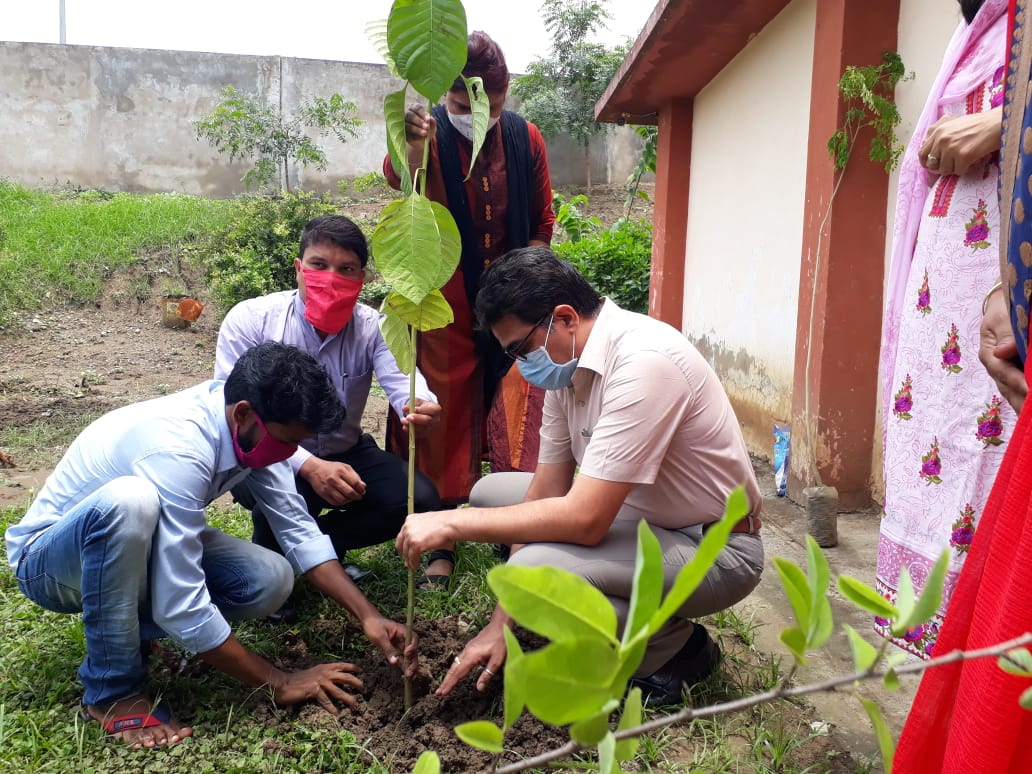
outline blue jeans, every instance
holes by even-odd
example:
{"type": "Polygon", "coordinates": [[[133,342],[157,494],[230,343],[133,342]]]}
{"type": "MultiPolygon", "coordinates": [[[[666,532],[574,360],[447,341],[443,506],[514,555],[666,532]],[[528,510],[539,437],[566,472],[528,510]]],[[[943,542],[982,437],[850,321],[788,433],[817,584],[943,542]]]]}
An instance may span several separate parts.
{"type": "MultiPolygon", "coordinates": [[[[84,687],[84,704],[103,706],[145,692],[146,670],[140,656],[141,641],[167,636],[153,621],[150,613],[149,570],[152,538],[162,512],[156,488],[146,479],[126,476],[113,480],[86,498],[31,543],[19,563],[17,574],[19,588],[27,597],[45,609],[61,613],[82,613],[87,654],[77,673],[84,687]]],[[[210,597],[228,621],[255,618],[270,614],[284,603],[293,585],[293,570],[282,556],[208,526],[200,535],[204,546],[202,564],[210,597]]]]}

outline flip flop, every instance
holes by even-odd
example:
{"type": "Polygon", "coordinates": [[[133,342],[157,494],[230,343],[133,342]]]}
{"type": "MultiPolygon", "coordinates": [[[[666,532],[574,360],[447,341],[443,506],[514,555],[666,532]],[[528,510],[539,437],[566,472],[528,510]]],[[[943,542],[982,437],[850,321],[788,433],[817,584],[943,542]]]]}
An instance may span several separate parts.
{"type": "Polygon", "coordinates": [[[81,705],[81,714],[86,720],[99,723],[108,735],[114,735],[124,731],[152,727],[168,723],[172,719],[173,715],[170,705],[164,701],[160,701],[150,712],[130,714],[98,720],[90,713],[85,705],[81,705]]]}

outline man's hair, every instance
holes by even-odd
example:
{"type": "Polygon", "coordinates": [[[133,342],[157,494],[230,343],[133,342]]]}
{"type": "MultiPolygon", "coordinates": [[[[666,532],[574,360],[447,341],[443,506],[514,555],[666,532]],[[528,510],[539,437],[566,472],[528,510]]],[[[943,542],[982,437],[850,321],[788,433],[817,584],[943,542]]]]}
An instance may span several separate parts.
{"type": "Polygon", "coordinates": [[[360,260],[361,266],[365,269],[368,259],[368,244],[365,236],[361,229],[347,217],[339,215],[324,215],[309,220],[305,225],[302,233],[298,257],[302,259],[306,249],[312,245],[322,243],[330,243],[347,250],[354,252],[360,260]]]}
{"type": "Polygon", "coordinates": [[[339,428],[344,421],[345,411],[325,370],[314,358],[294,347],[275,342],[265,342],[247,350],[237,361],[225,382],[224,395],[227,406],[245,399],[264,422],[274,422],[285,425],[299,423],[312,433],[327,432],[339,428]]]}
{"type": "MultiPolygon", "coordinates": [[[[489,93],[499,94],[505,91],[509,83],[509,73],[503,52],[496,42],[482,31],[474,31],[469,35],[467,45],[467,60],[461,74],[469,78],[478,76],[483,80],[484,88],[489,93]]],[[[465,84],[461,77],[456,79],[450,90],[466,91],[465,84]]]]}
{"type": "Polygon", "coordinates": [[[580,316],[591,318],[596,315],[602,304],[602,299],[588,281],[569,263],[557,257],[551,249],[541,246],[533,246],[509,251],[486,268],[481,277],[480,288],[475,301],[476,316],[482,328],[489,328],[506,315],[512,315],[527,323],[536,323],[553,310],[557,305],[566,304],[574,308],[580,316]]]}

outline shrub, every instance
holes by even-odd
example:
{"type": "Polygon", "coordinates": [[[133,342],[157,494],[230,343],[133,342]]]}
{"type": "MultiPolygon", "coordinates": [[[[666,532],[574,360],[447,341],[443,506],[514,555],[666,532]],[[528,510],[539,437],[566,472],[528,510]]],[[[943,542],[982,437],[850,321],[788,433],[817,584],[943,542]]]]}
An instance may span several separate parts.
{"type": "Polygon", "coordinates": [[[297,256],[300,236],[306,222],[315,216],[337,212],[334,205],[328,198],[301,191],[276,197],[250,196],[238,198],[230,226],[193,251],[193,258],[204,265],[210,292],[225,311],[243,300],[279,290],[292,289],[296,285],[294,260],[297,256]]]}
{"type": "Polygon", "coordinates": [[[647,221],[622,219],[613,225],[609,230],[583,236],[578,242],[570,241],[556,246],[555,251],[559,256],[571,262],[600,293],[606,296],[623,308],[642,313],[647,313],[652,239],[651,225],[647,221]]]}
{"type": "Polygon", "coordinates": [[[556,222],[562,229],[565,234],[566,241],[577,242],[583,238],[599,231],[602,227],[602,222],[598,217],[584,215],[581,208],[587,207],[589,203],[588,197],[583,194],[574,195],[568,199],[554,190],[552,196],[556,222]]]}

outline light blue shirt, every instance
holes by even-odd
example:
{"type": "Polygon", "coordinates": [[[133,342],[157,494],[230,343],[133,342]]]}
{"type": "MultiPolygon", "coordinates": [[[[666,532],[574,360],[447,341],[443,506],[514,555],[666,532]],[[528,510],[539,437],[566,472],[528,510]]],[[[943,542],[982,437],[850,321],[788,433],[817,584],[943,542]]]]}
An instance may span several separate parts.
{"type": "MultiPolygon", "coordinates": [[[[374,373],[397,414],[404,417],[403,408],[409,401],[409,377],[400,370],[379,329],[380,312],[362,304],[356,304],[351,320],[340,333],[321,339],[315,328],[304,316],[304,303],[296,290],[278,292],[244,301],[233,307],[223,320],[219,331],[214,375],[216,379],[225,379],[241,355],[252,347],[265,342],[277,342],[296,347],[315,358],[326,370],[347,412],[346,420],[341,427],[304,441],[289,462],[295,473],[312,454],[321,457],[346,452],[354,446],[363,432],[361,424],[374,373]]],[[[416,378],[416,397],[428,401],[438,401],[417,369],[416,378]]]]}
{"type": "Polygon", "coordinates": [[[241,467],[236,457],[227,420],[222,381],[208,381],[187,390],[111,411],[88,426],[73,442],[21,520],[5,532],[9,562],[15,572],[23,552],[33,539],[59,520],[85,498],[117,477],[134,476],[148,480],[156,487],[162,510],[152,542],[150,570],[151,612],[155,623],[190,652],[203,652],[219,646],[230,636],[230,627],[209,596],[202,567],[202,533],[207,527],[205,507],[246,477],[293,569],[299,574],[336,557],[330,538],[320,532],[296,490],[292,471],[286,462],[255,470],[241,467]]]}

